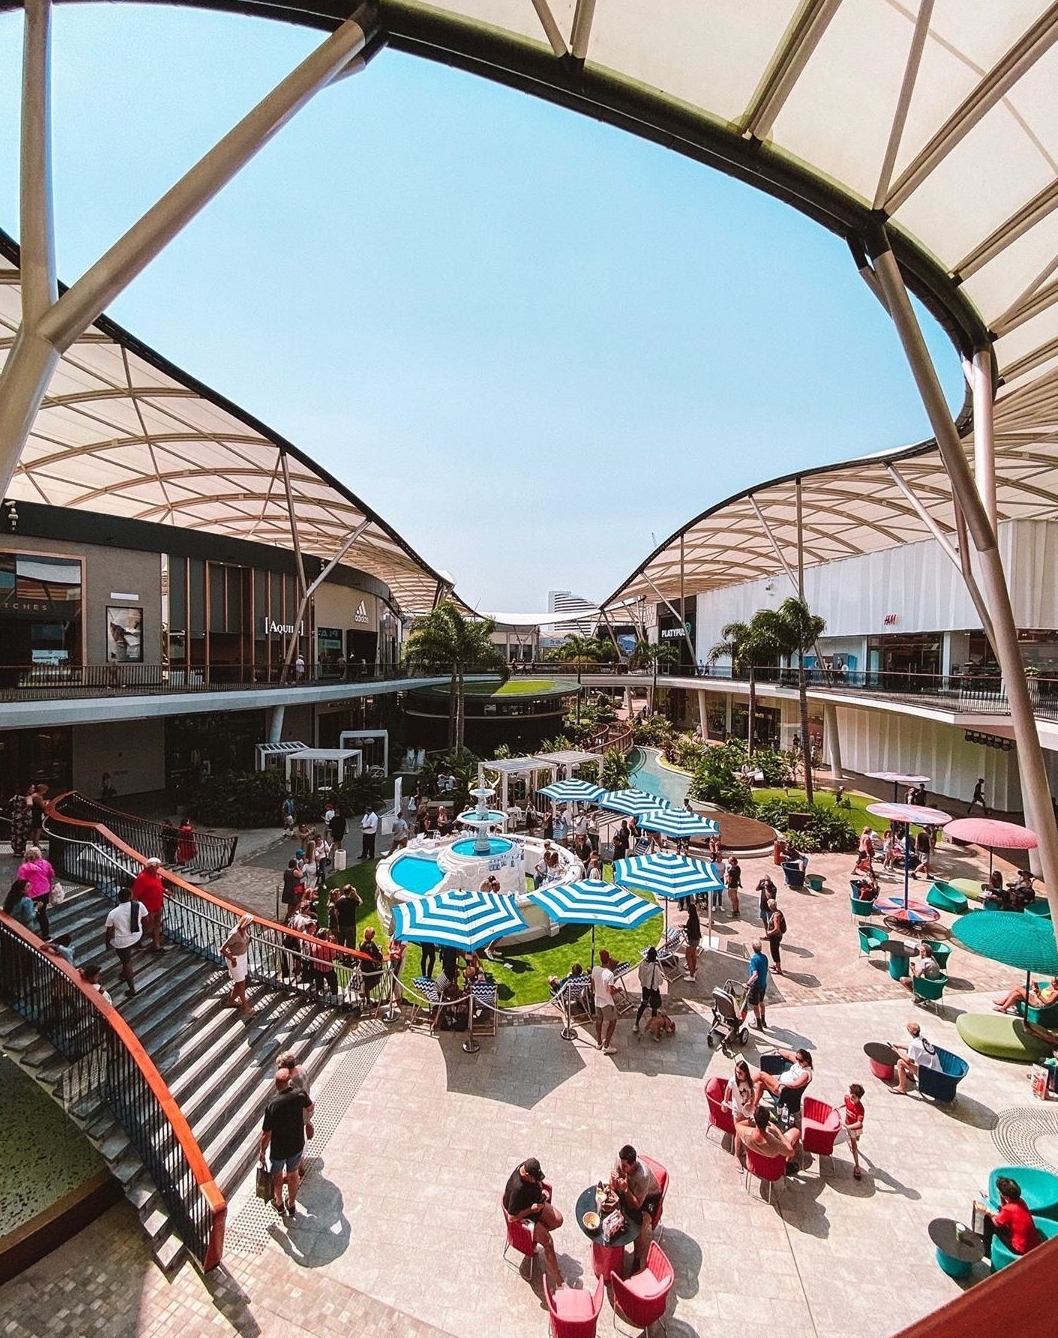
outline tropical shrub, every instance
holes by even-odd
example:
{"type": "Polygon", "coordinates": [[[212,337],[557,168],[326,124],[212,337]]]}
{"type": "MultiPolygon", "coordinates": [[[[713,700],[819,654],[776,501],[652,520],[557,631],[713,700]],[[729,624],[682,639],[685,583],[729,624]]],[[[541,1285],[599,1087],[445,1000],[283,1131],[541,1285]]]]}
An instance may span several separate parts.
{"type": "Polygon", "coordinates": [[[803,803],[780,799],[773,799],[759,805],[755,813],[759,819],[793,839],[798,847],[807,853],[822,851],[854,851],[857,845],[857,832],[847,817],[834,803],[817,801],[809,808],[803,803]],[[791,812],[804,813],[806,820],[805,825],[793,833],[789,826],[789,816],[791,812]]]}
{"type": "Polygon", "coordinates": [[[194,820],[205,825],[244,828],[280,826],[282,821],[280,809],[286,789],[285,777],[279,770],[215,773],[191,787],[184,800],[186,811],[194,820]]]}
{"type": "Polygon", "coordinates": [[[627,788],[630,782],[630,768],[628,756],[619,749],[611,748],[605,751],[603,760],[602,779],[601,783],[606,789],[613,790],[627,788]]]}

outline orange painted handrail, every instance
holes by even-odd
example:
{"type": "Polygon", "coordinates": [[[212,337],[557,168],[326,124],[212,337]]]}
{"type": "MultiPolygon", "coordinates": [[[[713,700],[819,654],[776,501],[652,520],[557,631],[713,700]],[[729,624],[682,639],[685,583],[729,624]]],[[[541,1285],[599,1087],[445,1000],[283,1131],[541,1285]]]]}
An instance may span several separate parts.
{"type": "MultiPolygon", "coordinates": [[[[146,857],[131,847],[102,823],[71,817],[59,811],[58,805],[76,791],[67,791],[45,805],[46,816],[69,825],[94,831],[104,836],[107,841],[129,858],[144,867],[147,862],[146,857]]],[[[282,935],[299,939],[311,945],[319,944],[342,954],[342,959],[374,961],[369,955],[333,942],[325,942],[284,924],[253,914],[253,922],[282,935]]],[[[199,898],[238,919],[251,912],[219,897],[167,870],[159,869],[163,880],[173,884],[186,893],[199,898]]]]}
{"type": "Polygon", "coordinates": [[[44,952],[40,938],[4,912],[0,911],[0,923],[59,974],[64,976],[81,996],[98,1014],[135,1063],[174,1133],[211,1215],[210,1235],[202,1265],[205,1272],[217,1266],[222,1257],[227,1207],[226,1200],[216,1183],[186,1118],[161,1075],[124,1017],[92,987],[85,984],[77,970],[63,957],[44,952]]]}

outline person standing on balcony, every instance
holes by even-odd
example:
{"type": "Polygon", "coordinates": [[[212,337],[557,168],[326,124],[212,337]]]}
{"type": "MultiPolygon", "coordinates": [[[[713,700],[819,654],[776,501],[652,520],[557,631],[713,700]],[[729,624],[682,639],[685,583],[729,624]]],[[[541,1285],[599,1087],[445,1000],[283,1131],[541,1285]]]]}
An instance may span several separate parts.
{"type": "Polygon", "coordinates": [[[30,822],[29,843],[39,847],[42,838],[43,826],[46,810],[48,786],[46,783],[39,783],[30,790],[30,807],[31,811],[30,822]]]}
{"type": "Polygon", "coordinates": [[[969,816],[978,805],[986,817],[990,816],[990,811],[986,804],[984,797],[984,789],[985,777],[979,777],[976,782],[972,797],[967,809],[967,816],[969,816]]]}
{"type": "Polygon", "coordinates": [[[146,913],[144,906],[133,898],[131,887],[120,889],[118,905],[105,917],[105,944],[107,948],[114,948],[120,963],[120,974],[126,985],[126,998],[130,999],[136,995],[135,979],[132,963],[132,954],[142,938],[146,913]]]}
{"type": "Polygon", "coordinates": [[[146,913],[143,924],[144,933],[151,937],[150,952],[157,953],[164,951],[161,939],[161,935],[164,905],[164,887],[161,876],[161,860],[152,856],[132,883],[132,897],[144,906],[146,913]]]}

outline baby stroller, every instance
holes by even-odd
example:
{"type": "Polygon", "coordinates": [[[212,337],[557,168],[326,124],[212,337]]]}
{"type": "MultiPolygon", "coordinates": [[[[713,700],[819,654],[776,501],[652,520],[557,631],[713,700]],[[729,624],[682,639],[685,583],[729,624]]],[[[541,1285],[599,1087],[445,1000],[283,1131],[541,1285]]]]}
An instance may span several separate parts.
{"type": "Polygon", "coordinates": [[[714,987],[711,998],[712,1016],[711,1028],[707,1036],[708,1047],[712,1048],[718,1041],[723,1052],[728,1055],[731,1041],[740,1048],[748,1044],[749,1034],[745,1024],[746,1009],[745,1002],[745,983],[729,980],[721,987],[714,987]]]}

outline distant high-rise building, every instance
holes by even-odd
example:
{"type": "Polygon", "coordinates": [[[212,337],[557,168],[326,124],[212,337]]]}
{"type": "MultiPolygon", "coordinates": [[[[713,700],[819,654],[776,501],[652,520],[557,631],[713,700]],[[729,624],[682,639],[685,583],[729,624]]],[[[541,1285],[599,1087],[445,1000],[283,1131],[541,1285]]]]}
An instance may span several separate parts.
{"type": "Polygon", "coordinates": [[[554,634],[566,635],[572,633],[588,637],[595,635],[599,619],[597,604],[567,590],[553,590],[548,592],[548,612],[565,614],[583,612],[590,616],[581,621],[556,624],[547,629],[554,634]]]}

